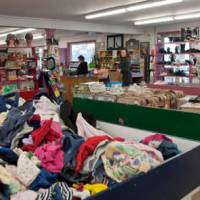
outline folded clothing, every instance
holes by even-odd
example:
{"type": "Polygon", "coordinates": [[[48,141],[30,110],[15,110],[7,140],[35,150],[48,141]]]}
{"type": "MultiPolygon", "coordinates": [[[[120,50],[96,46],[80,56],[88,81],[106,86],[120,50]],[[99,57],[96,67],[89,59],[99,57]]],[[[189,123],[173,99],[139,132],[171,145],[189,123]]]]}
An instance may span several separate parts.
{"type": "Polygon", "coordinates": [[[135,147],[121,142],[113,142],[109,144],[108,145],[104,155],[102,155],[102,158],[104,165],[105,170],[108,176],[117,182],[120,182],[125,180],[128,178],[141,173],[145,173],[149,171],[151,169],[157,166],[162,163],[148,155],[145,151],[142,151],[135,147]]]}
{"type": "Polygon", "coordinates": [[[72,200],[73,195],[72,191],[68,186],[66,183],[62,182],[57,182],[59,183],[56,183],[49,188],[48,191],[38,194],[37,198],[35,199],[38,200],[72,200]]]}
{"type": "Polygon", "coordinates": [[[64,153],[61,149],[61,145],[57,144],[49,143],[51,144],[46,144],[40,147],[39,147],[35,150],[35,154],[41,162],[42,167],[50,171],[50,172],[59,173],[64,166],[64,153]]]}

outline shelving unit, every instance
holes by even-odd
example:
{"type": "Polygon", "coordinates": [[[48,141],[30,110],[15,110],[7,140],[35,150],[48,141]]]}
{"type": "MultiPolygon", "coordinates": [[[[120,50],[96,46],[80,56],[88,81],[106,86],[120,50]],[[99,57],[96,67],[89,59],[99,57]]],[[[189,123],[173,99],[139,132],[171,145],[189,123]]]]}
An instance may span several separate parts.
{"type": "Polygon", "coordinates": [[[6,48],[2,47],[4,48],[0,48],[0,64],[1,62],[0,71],[0,87],[2,87],[6,85],[15,85],[18,90],[19,90],[20,94],[20,96],[25,98],[26,100],[38,91],[38,87],[36,78],[37,74],[37,61],[38,61],[37,57],[35,53],[35,47],[32,48],[28,47],[18,47],[6,48]]]}
{"type": "MultiPolygon", "coordinates": [[[[119,68],[120,58],[120,50],[110,50],[106,51],[100,51],[98,52],[100,67],[103,68],[107,68],[111,70],[117,70],[115,69],[119,68]]],[[[138,52],[136,52],[133,50],[128,50],[129,52],[131,62],[132,74],[132,78],[143,78],[144,76],[144,74],[142,70],[141,69],[140,64],[140,60],[139,49],[138,52]]]]}
{"type": "Polygon", "coordinates": [[[195,85],[199,85],[200,83],[198,76],[196,64],[200,57],[200,40],[195,40],[177,41],[171,42],[169,38],[173,36],[174,37],[180,38],[180,31],[173,31],[175,32],[163,33],[159,33],[162,39],[159,39],[156,45],[156,53],[155,58],[156,56],[154,67],[154,82],[159,81],[163,81],[167,84],[188,85],[186,84],[195,85]],[[166,75],[161,75],[166,72],[166,75]],[[177,76],[177,72],[179,73],[177,76]],[[182,73],[183,75],[179,75],[182,73]]]}

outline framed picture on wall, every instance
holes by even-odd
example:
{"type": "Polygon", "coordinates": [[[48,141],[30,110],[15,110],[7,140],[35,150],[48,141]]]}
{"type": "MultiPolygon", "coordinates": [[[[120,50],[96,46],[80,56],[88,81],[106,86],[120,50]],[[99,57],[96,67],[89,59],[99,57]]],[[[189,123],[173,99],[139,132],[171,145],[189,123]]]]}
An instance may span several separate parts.
{"type": "Polygon", "coordinates": [[[115,38],[115,43],[114,47],[115,49],[119,49],[123,48],[124,39],[123,35],[116,35],[115,38]]]}
{"type": "Polygon", "coordinates": [[[144,58],[145,55],[149,55],[150,53],[150,42],[140,42],[140,54],[141,58],[144,58]]]}
{"type": "Polygon", "coordinates": [[[112,36],[107,36],[107,49],[110,50],[114,49],[114,37],[112,36]]]}
{"type": "Polygon", "coordinates": [[[124,40],[124,36],[122,34],[120,35],[113,35],[107,36],[107,50],[113,50],[122,49],[123,47],[124,40]]]}

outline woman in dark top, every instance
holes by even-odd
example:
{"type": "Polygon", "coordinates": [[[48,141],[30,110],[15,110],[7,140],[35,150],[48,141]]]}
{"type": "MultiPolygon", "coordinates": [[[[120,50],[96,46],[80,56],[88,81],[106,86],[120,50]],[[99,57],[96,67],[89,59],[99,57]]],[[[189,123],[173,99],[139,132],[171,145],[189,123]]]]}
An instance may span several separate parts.
{"type": "Polygon", "coordinates": [[[127,50],[126,49],[122,49],[121,52],[121,57],[120,68],[122,75],[122,86],[124,87],[128,87],[132,82],[131,66],[130,60],[128,56],[127,50]]]}
{"type": "Polygon", "coordinates": [[[81,55],[77,58],[79,59],[79,63],[80,63],[77,70],[77,75],[84,75],[88,74],[88,69],[87,62],[85,62],[85,60],[84,56],[81,55]]]}

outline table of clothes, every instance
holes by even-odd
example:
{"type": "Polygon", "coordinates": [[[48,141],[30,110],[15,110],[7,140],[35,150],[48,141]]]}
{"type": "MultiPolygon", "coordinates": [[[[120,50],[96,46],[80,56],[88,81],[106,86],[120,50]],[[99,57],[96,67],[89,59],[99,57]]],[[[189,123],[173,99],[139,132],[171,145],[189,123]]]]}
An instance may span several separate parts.
{"type": "Polygon", "coordinates": [[[120,137],[114,138],[102,130],[96,129],[96,121],[92,114],[86,113],[76,113],[69,102],[64,101],[59,105],[49,98],[46,93],[39,93],[29,101],[18,101],[17,104],[7,106],[7,97],[1,97],[5,109],[0,111],[0,200],[7,200],[74,200],[85,199],[98,193],[113,187],[126,179],[145,173],[161,164],[166,160],[180,153],[180,151],[175,143],[170,138],[165,135],[156,133],[149,136],[140,141],[128,141],[123,138],[123,132],[120,137]]]}
{"type": "Polygon", "coordinates": [[[105,87],[105,85],[101,83],[96,82],[93,82],[89,83],[84,83],[79,85],[75,87],[73,93],[74,93],[74,97],[90,99],[98,100],[103,101],[107,101],[120,103],[132,105],[138,105],[150,107],[163,108],[174,108],[174,109],[178,108],[179,104],[179,99],[183,97],[184,97],[184,93],[181,91],[166,90],[152,89],[142,86],[135,85],[128,87],[130,88],[124,88],[120,86],[122,85],[114,85],[111,87],[105,87]]]}

